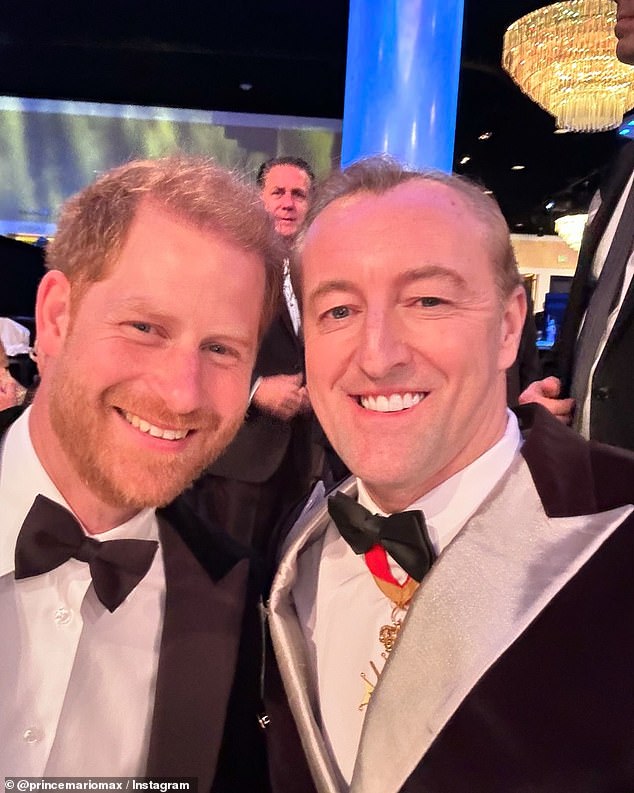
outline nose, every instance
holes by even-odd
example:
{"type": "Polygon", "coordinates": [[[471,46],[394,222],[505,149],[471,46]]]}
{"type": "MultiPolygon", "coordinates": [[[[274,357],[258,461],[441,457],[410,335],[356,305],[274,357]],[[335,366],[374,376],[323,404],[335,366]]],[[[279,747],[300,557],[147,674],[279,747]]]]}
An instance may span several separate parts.
{"type": "Polygon", "coordinates": [[[203,378],[201,354],[200,349],[186,350],[180,348],[172,348],[164,354],[159,370],[154,379],[154,391],[163,401],[167,409],[176,414],[185,415],[206,407],[207,396],[203,384],[203,378]]]}
{"type": "Polygon", "coordinates": [[[282,198],[282,207],[285,209],[293,209],[295,206],[295,199],[291,192],[287,190],[284,194],[282,198]]]}
{"type": "Polygon", "coordinates": [[[367,377],[374,381],[389,379],[390,375],[399,374],[403,368],[407,366],[411,360],[411,350],[398,318],[384,311],[380,311],[373,314],[368,313],[366,320],[362,327],[356,353],[357,364],[367,377]]]}

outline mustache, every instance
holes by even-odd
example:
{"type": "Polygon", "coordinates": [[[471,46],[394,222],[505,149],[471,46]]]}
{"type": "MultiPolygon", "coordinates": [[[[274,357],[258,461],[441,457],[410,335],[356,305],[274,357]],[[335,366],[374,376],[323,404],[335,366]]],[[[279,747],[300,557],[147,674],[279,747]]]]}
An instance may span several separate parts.
{"type": "Polygon", "coordinates": [[[168,408],[164,401],[153,395],[141,395],[123,386],[112,386],[105,391],[103,397],[105,404],[122,412],[131,413],[152,424],[178,430],[217,430],[221,423],[219,415],[212,410],[199,409],[185,413],[178,413],[168,408]]]}

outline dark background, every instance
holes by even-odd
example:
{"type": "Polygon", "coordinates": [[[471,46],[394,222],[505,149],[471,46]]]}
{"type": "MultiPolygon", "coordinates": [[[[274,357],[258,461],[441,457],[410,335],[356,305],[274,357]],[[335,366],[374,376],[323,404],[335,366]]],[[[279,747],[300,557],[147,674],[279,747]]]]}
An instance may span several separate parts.
{"type": "MultiPolygon", "coordinates": [[[[33,2],[7,0],[0,21],[0,95],[57,98],[332,118],[341,118],[343,110],[348,4],[343,0],[294,1],[234,0],[175,0],[171,2],[136,0],[33,2]]],[[[615,132],[554,135],[554,119],[522,94],[500,67],[503,32],[512,21],[546,3],[521,0],[466,0],[464,36],[456,143],[456,168],[478,178],[494,191],[514,232],[551,233],[553,215],[587,208],[599,170],[622,143],[615,132]],[[553,211],[547,212],[543,207],[552,198],[557,202],[553,211]],[[457,164],[465,154],[473,158],[464,168],[457,164]],[[488,141],[477,140],[483,131],[494,133],[488,141]],[[525,164],[524,171],[511,171],[512,164],[525,164]]]]}

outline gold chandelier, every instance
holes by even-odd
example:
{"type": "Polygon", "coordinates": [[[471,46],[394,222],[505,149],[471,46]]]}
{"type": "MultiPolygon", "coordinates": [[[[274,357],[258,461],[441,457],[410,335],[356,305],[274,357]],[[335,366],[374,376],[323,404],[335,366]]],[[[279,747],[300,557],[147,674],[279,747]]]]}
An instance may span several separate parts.
{"type": "Polygon", "coordinates": [[[574,250],[579,252],[581,246],[581,242],[588,215],[580,213],[563,216],[555,220],[554,226],[556,234],[560,237],[574,250]]]}
{"type": "Polygon", "coordinates": [[[615,56],[616,40],[614,29],[616,18],[616,4],[611,0],[565,0],[536,10],[517,20],[505,32],[503,44],[503,66],[524,93],[555,117],[558,128],[574,131],[601,131],[619,126],[625,111],[634,106],[634,68],[620,63],[615,56]]]}

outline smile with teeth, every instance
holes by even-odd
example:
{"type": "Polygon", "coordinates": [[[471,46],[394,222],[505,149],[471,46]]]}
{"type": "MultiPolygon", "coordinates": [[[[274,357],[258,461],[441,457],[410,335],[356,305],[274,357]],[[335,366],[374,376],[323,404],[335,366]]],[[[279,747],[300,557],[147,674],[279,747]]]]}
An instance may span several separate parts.
{"type": "Polygon", "coordinates": [[[426,394],[423,392],[407,392],[402,394],[392,394],[388,396],[383,395],[373,396],[360,396],[359,401],[360,405],[368,410],[385,413],[390,412],[396,412],[411,408],[415,406],[425,398],[426,394]]]}
{"type": "Polygon", "coordinates": [[[143,432],[157,438],[168,440],[181,440],[187,436],[189,430],[168,429],[159,427],[152,424],[136,415],[126,411],[122,411],[122,414],[131,425],[143,432]]]}

